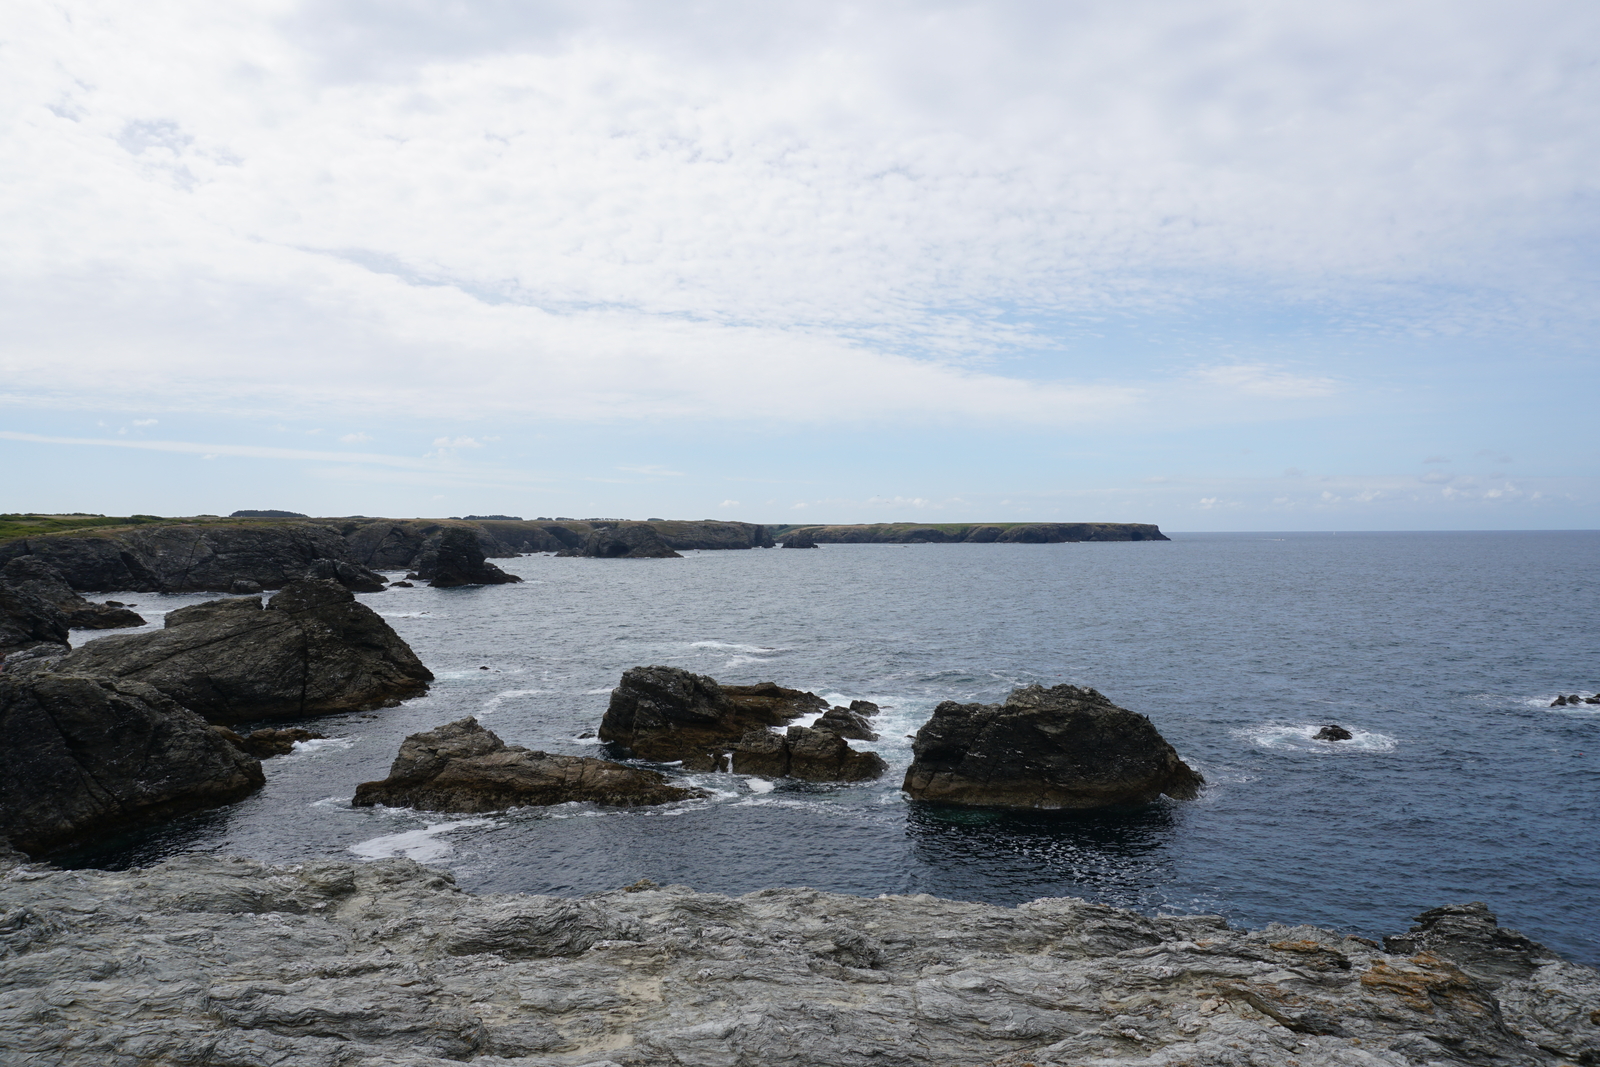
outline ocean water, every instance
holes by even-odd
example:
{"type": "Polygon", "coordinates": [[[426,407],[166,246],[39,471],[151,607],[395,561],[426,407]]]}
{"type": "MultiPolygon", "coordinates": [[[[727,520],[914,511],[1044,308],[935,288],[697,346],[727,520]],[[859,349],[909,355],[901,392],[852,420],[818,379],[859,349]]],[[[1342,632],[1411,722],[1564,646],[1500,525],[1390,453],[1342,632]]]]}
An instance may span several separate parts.
{"type": "MultiPolygon", "coordinates": [[[[603,561],[532,556],[499,562],[525,584],[448,590],[398,589],[360,597],[387,618],[439,677],[430,694],[393,709],[304,721],[331,737],[266,763],[267,787],[243,802],[61,858],[79,866],[128,866],[194,848],[280,861],[401,855],[450,868],[470,890],[581,894],[646,879],[732,893],[789,884],[864,895],[916,892],[1008,904],[1064,894],[1152,912],[1218,912],[1239,923],[1309,922],[1372,936],[1402,931],[1418,911],[1444,903],[1483,899],[1510,925],[1578,960],[1600,964],[1600,705],[1550,709],[1554,696],[1600,689],[1600,532],[1526,533],[1190,534],[1166,543],[864,546],[692,553],[682,560],[603,561]],[[509,742],[556,752],[600,754],[589,739],[623,670],[642,664],[678,665],[734,684],[771,680],[843,702],[859,697],[882,704],[877,749],[891,766],[880,783],[822,786],[711,774],[688,776],[716,796],[661,809],[608,810],[580,804],[470,817],[349,806],[356,783],[384,776],[403,736],[472,714],[509,742]],[[940,700],[991,701],[1031,682],[1085,684],[1148,716],[1209,783],[1200,800],[1097,814],[954,812],[910,804],[898,790],[914,733],[940,700]],[[1326,722],[1352,729],[1352,742],[1318,742],[1310,736],[1326,722]]],[[[157,626],[160,613],[208,597],[125,594],[157,626]]]]}

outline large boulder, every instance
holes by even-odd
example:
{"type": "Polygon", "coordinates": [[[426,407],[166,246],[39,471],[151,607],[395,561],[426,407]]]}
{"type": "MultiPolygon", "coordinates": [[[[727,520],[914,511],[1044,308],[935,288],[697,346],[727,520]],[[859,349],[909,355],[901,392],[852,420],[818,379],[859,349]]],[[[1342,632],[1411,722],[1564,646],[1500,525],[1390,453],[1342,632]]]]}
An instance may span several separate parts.
{"type": "Polygon", "coordinates": [[[791,724],[783,734],[761,727],[752,728],[731,750],[731,767],[732,773],[772,778],[787,777],[810,781],[860,781],[880,778],[888,766],[876,753],[851,749],[844,737],[830,730],[791,724]]]}
{"type": "Polygon", "coordinates": [[[1003,704],[941,703],[915,737],[914,758],[902,786],[913,799],[963,805],[1020,808],[1088,808],[1149,803],[1163,794],[1178,799],[1193,799],[1204,779],[1183,762],[1146,717],[1117,706],[1095,690],[1063,685],[1047,688],[1035,685],[1014,690],[1003,704]]]}
{"type": "Polygon", "coordinates": [[[103,674],[148,683],[177,702],[216,723],[361,710],[390,705],[424,692],[433,676],[388,624],[337,582],[304,580],[290,583],[263,606],[259,597],[214,600],[169,613],[163,631],[100,638],[72,652],[56,668],[59,672],[103,674]]]}
{"type": "Polygon", "coordinates": [[[669,546],[654,527],[645,523],[623,523],[614,527],[596,529],[590,533],[580,548],[565,551],[559,554],[597,558],[681,558],[679,553],[669,546]]]}
{"type": "Polygon", "coordinates": [[[61,613],[67,626],[73,629],[109,629],[142,626],[146,620],[127,607],[89,602],[67,583],[59,569],[34,556],[20,556],[7,561],[0,571],[0,586],[25,592],[52,606],[61,613]]]}
{"type": "Polygon", "coordinates": [[[382,805],[448,812],[482,812],[574,802],[590,802],[619,806],[653,805],[708,796],[703,790],[673,786],[663,774],[594,758],[552,754],[507,744],[471,717],[405,738],[387,779],[359,784],[352,802],[356,806],[382,805]]]}
{"type": "Polygon", "coordinates": [[[419,565],[418,575],[434,587],[453,587],[471,585],[517,583],[523,579],[507,573],[487,561],[475,531],[457,526],[443,530],[435,549],[425,555],[419,565]]]}
{"type": "Polygon", "coordinates": [[[654,666],[629,668],[614,691],[599,730],[599,738],[636,757],[657,762],[680,762],[689,770],[726,770],[729,753],[753,727],[785,726],[800,716],[826,711],[828,704],[812,693],[783,688],[770,681],[749,686],[721,685],[714,680],[676,667],[654,666]]]}
{"type": "Polygon", "coordinates": [[[0,674],[0,748],[6,772],[0,776],[0,837],[33,854],[192,811],[234,802],[264,784],[261,764],[229,743],[221,732],[148,685],[126,680],[47,673],[16,675],[0,674]]]}
{"type": "Polygon", "coordinates": [[[69,627],[65,616],[57,607],[27,588],[17,587],[0,580],[0,656],[44,645],[65,650],[69,639],[69,627]]]}

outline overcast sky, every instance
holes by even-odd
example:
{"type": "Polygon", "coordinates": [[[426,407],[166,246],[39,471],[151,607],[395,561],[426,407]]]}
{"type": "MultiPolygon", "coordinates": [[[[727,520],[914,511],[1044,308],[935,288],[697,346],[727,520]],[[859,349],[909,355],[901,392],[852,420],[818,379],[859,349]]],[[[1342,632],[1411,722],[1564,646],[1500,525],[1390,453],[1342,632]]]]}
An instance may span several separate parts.
{"type": "Polygon", "coordinates": [[[1600,527],[1595,345],[1600,214],[1600,4],[1458,0],[763,3],[594,0],[13,2],[0,29],[0,234],[0,452],[7,475],[0,509],[186,514],[275,507],[320,514],[732,517],[766,522],[1055,519],[1157,522],[1171,530],[1600,527]]]}

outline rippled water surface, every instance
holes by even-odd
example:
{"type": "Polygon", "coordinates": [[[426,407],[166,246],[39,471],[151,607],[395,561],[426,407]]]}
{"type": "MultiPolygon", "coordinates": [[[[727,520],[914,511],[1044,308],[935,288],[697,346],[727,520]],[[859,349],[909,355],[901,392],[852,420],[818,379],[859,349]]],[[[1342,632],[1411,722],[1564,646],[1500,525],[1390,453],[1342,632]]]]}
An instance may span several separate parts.
{"type": "MultiPolygon", "coordinates": [[[[266,763],[268,787],[245,802],[69,858],[79,864],[126,865],[197,847],[292,863],[310,856],[407,856],[450,867],[468,889],[576,894],[648,879],[729,893],[792,884],[860,894],[919,892],[1005,904],[1064,894],[1148,910],[1220,912],[1241,923],[1312,922],[1375,935],[1403,930],[1416,912],[1441,903],[1485,899],[1507,923],[1586,962],[1600,962],[1600,705],[1550,709],[1554,696],[1600,688],[1596,614],[1600,533],[1178,534],[1171,543],[868,546],[693,553],[681,560],[602,561],[534,556],[498,562],[527,579],[523,585],[445,590],[397,589],[360,598],[386,617],[439,677],[430,695],[381,712],[306,721],[334,738],[266,763]],[[349,807],[356,783],[384,776],[403,736],[472,714],[511,743],[583,755],[623,669],[640,664],[675,664],[732,683],[772,680],[844,702],[861,697],[884,705],[876,748],[892,766],[881,783],[827,787],[698,774],[716,798],[658,809],[613,811],[577,805],[471,817],[349,807]],[[1065,682],[1092,686],[1150,718],[1210,783],[1200,800],[1128,813],[1011,816],[927,810],[898,793],[912,734],[940,700],[1000,700],[1014,685],[1065,682]],[[1310,736],[1329,721],[1349,727],[1355,739],[1335,745],[1310,736]]],[[[148,616],[207,597],[125,594],[148,616]]]]}

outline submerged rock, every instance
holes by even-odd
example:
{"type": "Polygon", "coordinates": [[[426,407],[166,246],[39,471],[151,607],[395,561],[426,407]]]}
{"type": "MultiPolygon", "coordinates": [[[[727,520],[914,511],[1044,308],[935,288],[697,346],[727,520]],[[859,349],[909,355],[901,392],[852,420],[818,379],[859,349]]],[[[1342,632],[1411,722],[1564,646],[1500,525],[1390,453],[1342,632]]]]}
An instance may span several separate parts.
{"type": "Polygon", "coordinates": [[[450,875],[401,858],[349,864],[320,858],[278,869],[255,861],[192,853],[151,868],[121,871],[21,868],[0,883],[7,988],[0,1043],[19,1062],[82,1067],[212,1063],[344,1067],[514,1061],[521,1067],[765,1067],[1059,1067],[1182,1064],[1277,1067],[1547,1067],[1595,1062],[1600,974],[1538,948],[1529,976],[1490,981],[1432,951],[1412,955],[1311,925],[1238,931],[1216,916],[1149,916],[1068,898],[1047,898],[1011,908],[916,895],[867,898],[779,887],[733,897],[638,881],[579,899],[522,895],[479,896],[459,890],[450,875]]]}
{"type": "Polygon", "coordinates": [[[431,587],[455,587],[473,585],[519,583],[522,578],[507,573],[494,564],[488,563],[476,533],[468,528],[450,527],[441,532],[436,548],[422,559],[415,574],[407,574],[408,578],[426,579],[431,587]]]}
{"type": "Polygon", "coordinates": [[[259,759],[264,759],[291,753],[295,744],[307,741],[326,739],[327,735],[303,728],[291,727],[287,728],[259,728],[243,736],[226,731],[231,741],[244,752],[259,759]]]}
{"type": "Polygon", "coordinates": [[[1328,741],[1346,741],[1353,739],[1353,734],[1347,729],[1336,724],[1329,724],[1324,726],[1314,735],[1314,739],[1328,741]]]}
{"type": "Polygon", "coordinates": [[[681,762],[687,770],[727,770],[727,753],[755,727],[785,726],[795,718],[827,710],[827,703],[812,693],[783,688],[770,681],[749,686],[720,685],[713,679],[675,667],[653,666],[629,668],[614,691],[599,730],[599,738],[636,757],[657,762],[681,762]]]}
{"type": "Polygon", "coordinates": [[[148,685],[125,680],[46,673],[0,676],[0,836],[26,852],[37,853],[239,799],[264,784],[260,763],[232,746],[218,730],[148,685]]]}
{"type": "Polygon", "coordinates": [[[356,806],[384,805],[450,812],[482,812],[574,802],[590,802],[619,806],[653,805],[708,796],[703,790],[673,786],[663,774],[594,758],[551,754],[508,745],[471,717],[405,738],[387,779],[359,785],[352,803],[356,806]]]}
{"type": "Polygon", "coordinates": [[[1062,684],[1048,689],[1035,685],[1014,690],[1003,704],[941,703],[915,737],[913,761],[902,786],[913,799],[963,805],[1021,808],[1081,808],[1149,803],[1164,794],[1177,799],[1192,799],[1204,779],[1181,760],[1146,717],[1116,706],[1097,691],[1062,684]]]}
{"type": "Polygon", "coordinates": [[[64,673],[94,673],[146,682],[179,703],[216,723],[371,709],[424,693],[433,676],[385,621],[335,581],[292,581],[263,606],[255,597],[211,601],[170,612],[161,631],[100,638],[74,651],[55,668],[64,673]]]}

